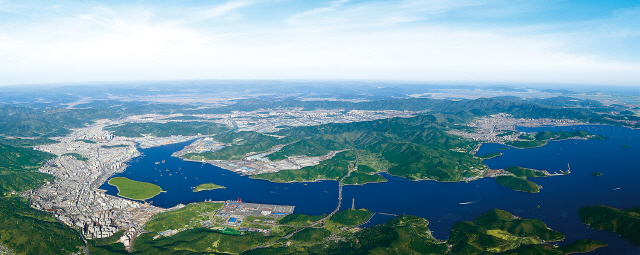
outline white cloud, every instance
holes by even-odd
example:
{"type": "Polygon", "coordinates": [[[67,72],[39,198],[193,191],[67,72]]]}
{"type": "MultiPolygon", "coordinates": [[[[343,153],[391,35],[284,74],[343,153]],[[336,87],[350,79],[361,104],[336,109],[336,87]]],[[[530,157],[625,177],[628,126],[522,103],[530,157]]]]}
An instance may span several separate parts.
{"type": "Polygon", "coordinates": [[[202,20],[217,17],[222,16],[231,12],[235,10],[252,4],[254,2],[252,1],[241,0],[239,1],[232,1],[226,2],[226,3],[204,11],[200,13],[197,17],[197,19],[202,20]]]}
{"type": "MultiPolygon", "coordinates": [[[[7,29],[0,25],[0,84],[94,81],[181,79],[350,79],[373,80],[448,81],[588,83],[640,85],[640,66],[637,62],[603,61],[594,56],[563,50],[569,40],[563,36],[538,33],[534,35],[448,25],[424,23],[410,26],[393,25],[422,19],[475,3],[462,1],[431,1],[431,5],[418,1],[402,1],[394,6],[382,1],[359,4],[337,1],[324,8],[314,9],[291,16],[296,22],[265,26],[259,22],[243,20],[226,26],[196,27],[187,22],[193,14],[193,9],[185,8],[182,14],[166,19],[154,8],[135,8],[97,7],[49,20],[46,24],[24,25],[18,29],[7,29]]],[[[204,12],[200,17],[214,18],[232,14],[253,3],[246,1],[231,1],[204,12]]]]}

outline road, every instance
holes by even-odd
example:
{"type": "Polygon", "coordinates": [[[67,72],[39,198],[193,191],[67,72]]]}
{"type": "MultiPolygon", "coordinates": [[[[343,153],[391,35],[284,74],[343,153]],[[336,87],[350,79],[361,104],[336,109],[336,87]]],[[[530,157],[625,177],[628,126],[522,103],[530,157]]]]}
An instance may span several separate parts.
{"type": "Polygon", "coordinates": [[[353,171],[357,170],[358,166],[359,157],[357,154],[353,169],[348,168],[348,173],[344,176],[340,178],[338,182],[339,190],[338,203],[336,208],[330,214],[323,218],[309,225],[304,227],[301,229],[297,230],[292,233],[281,238],[279,238],[271,242],[252,248],[251,250],[267,247],[277,242],[282,238],[287,239],[300,232],[308,228],[313,227],[319,224],[324,222],[338,212],[341,206],[342,198],[343,179],[348,178],[353,171]]]}

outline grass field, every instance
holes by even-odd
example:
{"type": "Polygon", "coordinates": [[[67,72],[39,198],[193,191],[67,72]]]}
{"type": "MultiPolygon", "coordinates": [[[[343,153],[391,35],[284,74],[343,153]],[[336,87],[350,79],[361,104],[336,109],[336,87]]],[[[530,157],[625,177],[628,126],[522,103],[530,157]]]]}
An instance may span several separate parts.
{"type": "Polygon", "coordinates": [[[117,187],[119,191],[118,195],[127,198],[139,200],[143,200],[151,198],[159,194],[162,190],[160,187],[154,184],[143,182],[134,181],[124,177],[114,177],[108,182],[109,184],[117,187]]]}
{"type": "Polygon", "coordinates": [[[501,230],[487,230],[486,233],[487,234],[507,241],[509,244],[504,247],[492,247],[488,249],[488,251],[498,253],[503,252],[509,250],[515,249],[522,245],[541,244],[536,238],[532,237],[520,237],[512,235],[509,232],[501,230]]]}
{"type": "Polygon", "coordinates": [[[161,213],[154,216],[145,226],[145,230],[152,232],[159,232],[171,229],[179,229],[187,227],[196,227],[200,221],[209,219],[207,213],[219,210],[224,205],[221,203],[198,203],[196,204],[190,204],[178,210],[161,213]]]}

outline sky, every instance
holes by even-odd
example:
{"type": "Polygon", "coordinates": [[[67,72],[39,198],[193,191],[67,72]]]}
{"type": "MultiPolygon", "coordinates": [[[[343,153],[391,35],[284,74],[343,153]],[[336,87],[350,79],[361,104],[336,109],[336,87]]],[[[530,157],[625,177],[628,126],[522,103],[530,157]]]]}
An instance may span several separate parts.
{"type": "Polygon", "coordinates": [[[640,1],[482,0],[388,0],[384,1],[346,0],[324,1],[296,0],[255,0],[207,1],[187,0],[111,1],[0,0],[0,85],[108,81],[169,80],[338,80],[419,82],[432,83],[446,82],[587,84],[640,86],[640,1]]]}

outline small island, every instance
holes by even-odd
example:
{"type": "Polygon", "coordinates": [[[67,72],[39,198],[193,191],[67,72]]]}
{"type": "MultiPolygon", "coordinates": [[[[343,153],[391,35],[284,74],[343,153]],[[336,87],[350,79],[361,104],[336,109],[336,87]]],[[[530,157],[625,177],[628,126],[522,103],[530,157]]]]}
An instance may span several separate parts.
{"type": "Polygon", "coordinates": [[[227,187],[222,186],[212,183],[206,183],[196,186],[193,190],[193,192],[197,192],[201,191],[219,189],[224,189],[227,187]]]}
{"type": "Polygon", "coordinates": [[[591,172],[590,175],[595,176],[602,176],[602,173],[598,172],[591,172]]]}
{"type": "Polygon", "coordinates": [[[113,177],[108,183],[118,188],[118,196],[119,196],[136,200],[143,200],[151,198],[157,195],[162,192],[162,189],[158,186],[154,184],[150,183],[136,181],[123,177],[113,177]]]}
{"type": "Polygon", "coordinates": [[[628,145],[621,145],[623,146],[619,146],[624,149],[629,148],[631,147],[628,145]]]}
{"type": "Polygon", "coordinates": [[[499,176],[495,178],[496,182],[500,185],[518,191],[533,193],[537,193],[540,191],[540,187],[535,183],[527,180],[523,178],[519,178],[514,176],[508,175],[503,176],[499,176]]]}

